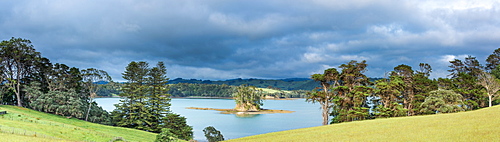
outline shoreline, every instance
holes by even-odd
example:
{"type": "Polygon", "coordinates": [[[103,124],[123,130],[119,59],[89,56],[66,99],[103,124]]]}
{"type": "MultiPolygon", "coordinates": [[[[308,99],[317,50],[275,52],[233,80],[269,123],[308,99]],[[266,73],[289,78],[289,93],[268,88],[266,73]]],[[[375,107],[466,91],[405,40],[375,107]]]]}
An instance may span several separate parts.
{"type": "Polygon", "coordinates": [[[208,108],[190,107],[186,107],[186,109],[206,110],[213,110],[220,111],[221,114],[265,114],[282,113],[292,113],[296,111],[283,110],[279,110],[263,109],[259,111],[238,111],[234,109],[224,109],[208,108]]]}
{"type": "MultiPolygon", "coordinates": [[[[173,98],[190,99],[235,99],[232,97],[209,97],[193,96],[190,96],[186,97],[170,97],[173,98]]],[[[303,99],[305,98],[263,98],[263,100],[290,100],[303,99]]],[[[94,98],[122,98],[119,96],[114,96],[110,97],[106,96],[99,96],[94,98]]]]}

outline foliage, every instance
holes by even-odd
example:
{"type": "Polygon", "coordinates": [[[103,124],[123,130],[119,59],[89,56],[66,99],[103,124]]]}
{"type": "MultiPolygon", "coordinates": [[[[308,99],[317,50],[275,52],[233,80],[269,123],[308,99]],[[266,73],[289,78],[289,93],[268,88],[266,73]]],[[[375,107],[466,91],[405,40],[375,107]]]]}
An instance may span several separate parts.
{"type": "Polygon", "coordinates": [[[263,104],[262,99],[263,95],[262,94],[262,90],[257,88],[253,86],[242,85],[237,88],[237,90],[233,95],[236,105],[235,109],[239,111],[258,111],[262,108],[260,108],[263,104]]]}
{"type": "Polygon", "coordinates": [[[387,79],[378,80],[376,83],[376,87],[375,94],[377,95],[377,99],[374,99],[374,101],[378,101],[377,105],[374,110],[374,115],[377,117],[393,117],[406,116],[408,111],[409,110],[403,107],[401,100],[401,91],[402,91],[404,87],[404,83],[401,78],[402,77],[395,76],[391,76],[391,80],[387,79]]]}
{"type": "Polygon", "coordinates": [[[256,78],[244,79],[239,78],[237,79],[233,79],[220,81],[204,80],[189,79],[175,78],[177,79],[170,80],[169,83],[172,84],[186,83],[191,84],[208,84],[221,85],[225,84],[229,86],[237,86],[244,85],[255,86],[258,88],[270,88],[268,87],[275,88],[281,90],[311,90],[317,87],[319,87],[319,84],[313,80],[305,78],[294,78],[274,80],[264,79],[254,79],[256,78]]]}
{"type": "Polygon", "coordinates": [[[115,105],[116,109],[112,112],[113,122],[117,126],[133,128],[158,133],[162,132],[162,128],[169,128],[171,132],[177,136],[178,138],[188,140],[192,138],[192,128],[186,124],[186,118],[170,113],[170,94],[168,94],[168,88],[167,84],[168,79],[166,76],[167,71],[166,68],[162,62],[158,62],[156,66],[151,68],[149,66],[147,62],[132,62],[126,67],[126,71],[122,74],[124,79],[129,81],[123,85],[121,96],[122,96],[121,103],[115,105]]]}
{"type": "Polygon", "coordinates": [[[378,80],[376,83],[375,97],[373,100],[376,104],[373,115],[376,117],[392,117],[409,116],[416,115],[420,114],[420,104],[424,102],[425,98],[428,96],[430,91],[437,90],[437,82],[428,78],[432,70],[431,66],[425,63],[419,63],[420,70],[414,71],[410,66],[402,64],[394,68],[394,71],[391,72],[389,78],[387,79],[378,80]]]}
{"type": "Polygon", "coordinates": [[[172,130],[168,128],[164,128],[160,131],[162,132],[156,136],[156,138],[155,142],[172,142],[176,141],[176,137],[178,137],[173,133],[170,131],[172,130]]]}
{"type": "Polygon", "coordinates": [[[224,141],[224,138],[220,131],[218,131],[215,127],[211,126],[209,126],[203,129],[203,131],[205,136],[208,141],[209,142],[215,142],[224,141]]]}
{"type": "Polygon", "coordinates": [[[339,86],[332,89],[336,92],[336,94],[332,102],[333,102],[332,112],[330,114],[333,118],[330,123],[337,123],[369,119],[371,117],[369,113],[368,98],[371,97],[373,91],[374,91],[372,87],[368,87],[372,85],[372,84],[367,76],[363,74],[366,70],[367,65],[365,61],[360,62],[354,61],[350,61],[349,63],[338,66],[342,69],[342,71],[339,76],[341,81],[339,82],[339,86]]]}
{"type": "Polygon", "coordinates": [[[113,80],[111,78],[106,71],[94,69],[95,68],[90,68],[88,69],[82,70],[81,73],[83,84],[83,86],[87,89],[85,89],[89,96],[87,97],[89,98],[88,103],[88,107],[85,118],[85,121],[87,121],[90,113],[92,104],[94,101],[93,99],[98,95],[96,94],[99,88],[95,82],[102,81],[109,81],[113,80]]]}
{"type": "MultiPolygon", "coordinates": [[[[168,84],[169,89],[167,93],[174,97],[215,97],[228,98],[232,96],[236,90],[237,86],[233,86],[224,84],[220,85],[216,84],[204,84],[182,83],[175,84],[168,84]]],[[[307,92],[310,91],[302,90],[295,90],[291,91],[283,90],[277,88],[269,87],[267,88],[263,88],[263,93],[267,96],[271,96],[277,98],[305,98],[307,92]]],[[[97,95],[103,97],[119,96],[117,95],[121,93],[122,90],[119,90],[126,84],[112,82],[108,82],[110,83],[98,84],[99,88],[97,95]]]]}
{"type": "Polygon", "coordinates": [[[464,111],[467,109],[462,101],[462,96],[450,90],[437,90],[435,91],[430,92],[430,94],[421,105],[421,109],[420,111],[425,114],[444,113],[451,113],[455,112],[464,111]]]}
{"type": "Polygon", "coordinates": [[[329,120],[329,114],[332,106],[332,102],[335,97],[335,93],[331,91],[333,87],[334,88],[339,85],[340,77],[340,75],[338,71],[334,68],[330,68],[330,69],[325,70],[323,74],[315,74],[311,75],[311,78],[316,81],[320,82],[320,83],[322,87],[321,88],[319,87],[314,90],[313,91],[308,93],[307,96],[306,101],[314,103],[318,103],[321,105],[323,122],[322,123],[323,125],[327,125],[329,120]]]}
{"type": "Polygon", "coordinates": [[[499,64],[500,64],[500,48],[499,48],[495,50],[494,51],[491,55],[490,54],[486,60],[487,64],[486,65],[486,69],[489,70],[497,69],[499,64]]]}
{"type": "Polygon", "coordinates": [[[25,79],[29,78],[32,73],[36,72],[35,63],[41,58],[39,52],[36,52],[30,40],[12,37],[9,41],[4,41],[0,42],[0,69],[2,74],[0,74],[1,84],[4,85],[15,94],[15,102],[17,106],[24,106],[23,100],[24,96],[22,89],[28,83],[25,79]]]}
{"type": "Polygon", "coordinates": [[[463,100],[468,110],[472,110],[484,107],[486,106],[487,99],[484,96],[483,87],[478,84],[478,78],[483,71],[482,66],[475,57],[469,56],[463,61],[457,59],[449,62],[453,65],[448,66],[451,68],[450,71],[451,80],[444,79],[440,79],[440,81],[447,81],[439,83],[444,85],[442,89],[452,90],[462,95],[463,96],[463,100]]]}
{"type": "Polygon", "coordinates": [[[232,94],[235,92],[236,88],[235,86],[231,86],[223,84],[224,85],[210,84],[197,84],[183,83],[179,83],[177,84],[169,84],[170,89],[168,93],[171,94],[176,97],[200,96],[203,97],[232,97],[232,94]]]}
{"type": "Polygon", "coordinates": [[[184,140],[189,140],[193,138],[192,126],[187,125],[186,118],[177,114],[171,113],[170,113],[164,118],[164,122],[165,126],[163,127],[170,129],[170,133],[171,132],[178,138],[184,140]]]}

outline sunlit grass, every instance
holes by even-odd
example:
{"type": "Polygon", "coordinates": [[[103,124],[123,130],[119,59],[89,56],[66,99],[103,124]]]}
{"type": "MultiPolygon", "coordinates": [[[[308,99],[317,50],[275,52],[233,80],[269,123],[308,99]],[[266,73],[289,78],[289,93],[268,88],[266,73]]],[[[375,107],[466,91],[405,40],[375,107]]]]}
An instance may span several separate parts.
{"type": "Polygon", "coordinates": [[[138,130],[119,127],[115,127],[97,124],[84,121],[73,118],[69,119],[65,117],[39,112],[24,108],[12,106],[1,105],[0,110],[6,110],[8,114],[0,115],[0,136],[5,136],[4,139],[0,139],[0,141],[77,141],[109,141],[120,137],[128,141],[154,141],[156,134],[138,130]]]}
{"type": "Polygon", "coordinates": [[[306,128],[258,135],[230,140],[231,141],[312,141],[500,141],[500,106],[495,106],[491,108],[486,108],[474,111],[449,114],[444,114],[421,116],[380,119],[344,123],[325,126],[306,128]]]}

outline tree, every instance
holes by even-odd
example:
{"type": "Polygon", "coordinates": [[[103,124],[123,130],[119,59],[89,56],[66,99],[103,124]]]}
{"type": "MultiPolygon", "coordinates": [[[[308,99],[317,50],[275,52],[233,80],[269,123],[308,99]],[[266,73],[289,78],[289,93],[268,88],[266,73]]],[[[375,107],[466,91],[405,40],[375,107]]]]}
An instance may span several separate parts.
{"type": "Polygon", "coordinates": [[[394,68],[394,70],[391,74],[391,76],[396,76],[400,77],[403,82],[403,87],[401,91],[401,97],[402,103],[405,109],[408,110],[408,116],[410,116],[414,114],[414,108],[413,103],[415,95],[414,88],[415,90],[414,83],[414,72],[410,66],[402,64],[394,68]]]}
{"type": "Polygon", "coordinates": [[[233,95],[236,105],[235,109],[239,111],[258,111],[262,108],[259,107],[263,105],[262,98],[262,90],[258,89],[257,88],[253,86],[242,85],[238,87],[237,86],[237,90],[233,95]]]}
{"type": "Polygon", "coordinates": [[[22,92],[23,84],[27,85],[24,79],[28,78],[35,70],[34,66],[36,62],[41,58],[39,52],[36,52],[32,45],[30,40],[18,38],[12,38],[8,41],[2,41],[0,44],[0,67],[2,79],[3,84],[5,85],[14,92],[17,106],[23,106],[23,97],[22,92]]]}
{"type": "Polygon", "coordinates": [[[156,132],[160,132],[163,126],[164,121],[162,118],[166,117],[170,111],[170,100],[171,102],[170,96],[172,95],[168,94],[169,89],[167,85],[168,81],[167,75],[167,70],[163,63],[164,62],[158,62],[156,66],[152,68],[149,72],[148,82],[149,88],[149,94],[148,98],[146,102],[146,107],[148,111],[148,117],[144,120],[146,123],[149,131],[156,132]]]}
{"type": "Polygon", "coordinates": [[[89,93],[88,98],[89,98],[88,105],[89,103],[87,111],[85,118],[85,121],[87,121],[89,116],[92,104],[94,101],[94,99],[99,88],[95,83],[99,81],[106,81],[108,82],[113,80],[111,78],[106,71],[94,69],[95,68],[90,68],[81,71],[82,81],[83,79],[83,85],[85,86],[86,90],[89,93]]]}
{"type": "Polygon", "coordinates": [[[331,123],[338,123],[345,122],[368,119],[370,118],[368,102],[368,98],[373,94],[373,88],[368,86],[372,85],[372,84],[366,75],[362,74],[366,71],[367,66],[366,61],[359,62],[355,61],[350,61],[349,63],[338,66],[342,69],[340,76],[340,85],[332,89],[336,93],[333,100],[333,107],[332,111],[330,115],[333,116],[331,123]]]}
{"type": "Polygon", "coordinates": [[[490,54],[486,60],[487,64],[486,65],[486,69],[488,70],[492,70],[497,68],[500,63],[500,48],[496,49],[491,55],[490,54]]]}
{"type": "Polygon", "coordinates": [[[203,131],[207,140],[210,142],[215,142],[224,141],[224,138],[220,131],[219,131],[215,128],[213,126],[209,126],[205,128],[204,127],[203,131]]]}
{"type": "Polygon", "coordinates": [[[148,67],[148,63],[144,62],[134,62],[129,63],[124,73],[122,73],[122,77],[128,81],[125,84],[122,89],[122,93],[120,95],[123,99],[120,100],[121,103],[115,105],[116,107],[115,111],[118,111],[112,114],[119,114],[119,115],[113,115],[116,125],[123,127],[135,128],[136,129],[144,130],[146,129],[143,122],[147,114],[146,105],[145,101],[147,98],[148,88],[149,88],[146,82],[147,80],[147,76],[149,71],[148,67]]]}
{"type": "Polygon", "coordinates": [[[483,95],[483,87],[477,83],[478,78],[483,71],[482,66],[475,57],[468,56],[463,63],[459,58],[449,62],[453,65],[448,66],[452,69],[449,70],[451,78],[449,81],[445,79],[440,79],[440,81],[445,81],[447,82],[440,82],[440,84],[448,86],[441,86],[447,89],[450,89],[462,95],[463,96],[463,100],[468,109],[471,110],[480,108],[486,106],[487,99],[483,95]]]}
{"type": "Polygon", "coordinates": [[[331,107],[331,103],[334,98],[334,93],[330,91],[337,86],[338,86],[339,77],[339,73],[335,68],[331,68],[326,70],[325,70],[323,74],[315,74],[311,75],[311,79],[312,79],[319,82],[322,87],[323,88],[316,88],[313,92],[309,92],[307,95],[306,101],[314,103],[318,102],[321,106],[322,111],[323,125],[327,125],[329,121],[329,115],[331,107]]]}
{"type": "Polygon", "coordinates": [[[156,136],[156,138],[155,142],[172,142],[177,140],[175,139],[177,136],[175,134],[170,131],[172,130],[168,128],[164,128],[160,131],[162,132],[156,136]]]}
{"type": "Polygon", "coordinates": [[[185,140],[189,140],[193,138],[192,126],[187,125],[186,118],[174,113],[170,113],[165,117],[164,118],[164,128],[169,128],[171,132],[177,136],[177,138],[185,140]]]}
{"type": "Polygon", "coordinates": [[[478,78],[478,84],[479,84],[485,88],[486,94],[488,97],[489,107],[493,106],[492,105],[492,98],[497,95],[498,95],[498,91],[500,90],[500,84],[498,79],[497,79],[492,75],[486,72],[483,72],[478,78]]]}
{"type": "Polygon", "coordinates": [[[391,76],[390,79],[382,79],[377,81],[376,84],[376,88],[375,93],[379,102],[377,106],[375,107],[374,111],[374,115],[377,117],[393,117],[406,116],[408,111],[402,104],[401,92],[404,91],[404,87],[405,85],[401,77],[397,76],[391,76]]]}
{"type": "Polygon", "coordinates": [[[462,97],[461,95],[450,90],[437,90],[435,91],[431,91],[429,97],[426,98],[424,103],[420,104],[422,109],[420,111],[425,114],[444,113],[451,113],[455,112],[464,111],[466,110],[466,107],[462,101],[462,97]]]}
{"type": "Polygon", "coordinates": [[[166,68],[162,62],[157,63],[156,67],[150,68],[147,62],[130,62],[123,74],[123,78],[129,81],[122,87],[122,93],[120,94],[123,98],[119,104],[115,105],[116,109],[112,112],[113,122],[116,126],[126,127],[158,133],[162,132],[162,128],[169,128],[171,133],[175,134],[180,139],[188,140],[192,138],[192,129],[186,122],[186,118],[170,112],[170,94],[167,93],[169,89],[166,84],[168,80],[166,73],[166,68]]]}

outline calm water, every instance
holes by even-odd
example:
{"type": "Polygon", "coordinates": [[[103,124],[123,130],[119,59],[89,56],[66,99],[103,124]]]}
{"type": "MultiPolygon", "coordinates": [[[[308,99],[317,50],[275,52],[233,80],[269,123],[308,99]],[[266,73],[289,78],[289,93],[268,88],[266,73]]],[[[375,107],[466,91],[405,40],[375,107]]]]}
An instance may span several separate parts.
{"type": "MultiPolygon", "coordinates": [[[[322,122],[320,106],[317,104],[306,103],[304,99],[290,100],[265,100],[263,108],[268,109],[278,109],[295,111],[294,113],[282,114],[262,114],[247,116],[237,116],[234,114],[221,114],[217,111],[211,110],[200,110],[186,109],[186,107],[220,108],[225,109],[234,108],[235,104],[234,100],[226,99],[176,99],[171,100],[171,110],[175,113],[179,114],[187,118],[188,125],[193,126],[195,140],[206,141],[202,130],[208,126],[213,126],[222,133],[225,139],[233,139],[248,136],[286,130],[316,126],[320,126],[322,122]]],[[[106,110],[111,111],[114,109],[113,104],[119,103],[119,98],[97,98],[96,102],[106,110]]]]}

